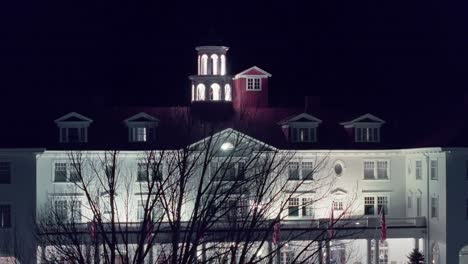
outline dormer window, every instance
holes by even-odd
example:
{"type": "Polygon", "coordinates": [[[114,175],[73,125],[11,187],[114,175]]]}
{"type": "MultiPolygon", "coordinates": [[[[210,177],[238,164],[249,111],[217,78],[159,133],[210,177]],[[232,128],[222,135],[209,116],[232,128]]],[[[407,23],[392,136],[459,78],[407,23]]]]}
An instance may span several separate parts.
{"type": "Polygon", "coordinates": [[[353,120],[347,122],[339,123],[348,129],[352,129],[354,137],[354,141],[360,143],[373,143],[380,142],[381,138],[380,128],[385,122],[385,121],[377,117],[370,114],[366,114],[353,120]]]}
{"type": "Polygon", "coordinates": [[[247,91],[261,91],[261,78],[246,78],[247,84],[247,91]]]}
{"type": "Polygon", "coordinates": [[[160,121],[156,118],[143,112],[140,113],[129,118],[124,121],[128,128],[129,134],[129,142],[151,142],[155,140],[156,136],[155,132],[156,128],[160,121]]]}
{"type": "Polygon", "coordinates": [[[291,143],[312,143],[317,141],[317,128],[322,121],[306,113],[301,114],[296,116],[282,121],[278,124],[282,126],[283,131],[291,143]]]}
{"type": "Polygon", "coordinates": [[[88,129],[89,125],[94,121],[86,117],[75,112],[72,112],[59,118],[55,120],[55,122],[59,129],[59,139],[60,143],[86,143],[88,140],[88,129]]]}

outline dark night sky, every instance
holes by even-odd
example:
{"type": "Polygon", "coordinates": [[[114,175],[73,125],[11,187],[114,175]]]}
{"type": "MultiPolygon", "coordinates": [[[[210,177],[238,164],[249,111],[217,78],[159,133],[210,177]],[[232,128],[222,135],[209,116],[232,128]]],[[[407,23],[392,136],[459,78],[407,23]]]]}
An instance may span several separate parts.
{"type": "Polygon", "coordinates": [[[465,14],[468,9],[468,1],[418,0],[371,0],[269,1],[128,1],[36,1],[0,1],[0,84],[6,105],[43,105],[60,102],[73,103],[105,101],[114,104],[172,105],[187,103],[189,83],[187,76],[195,73],[195,45],[225,45],[231,48],[228,54],[229,72],[233,74],[255,64],[273,74],[271,81],[271,98],[273,102],[284,104],[290,103],[285,95],[300,94],[329,95],[344,101],[351,95],[402,95],[407,98],[421,96],[435,97],[449,96],[449,91],[464,89],[468,83],[466,79],[468,55],[468,18],[465,14]]]}

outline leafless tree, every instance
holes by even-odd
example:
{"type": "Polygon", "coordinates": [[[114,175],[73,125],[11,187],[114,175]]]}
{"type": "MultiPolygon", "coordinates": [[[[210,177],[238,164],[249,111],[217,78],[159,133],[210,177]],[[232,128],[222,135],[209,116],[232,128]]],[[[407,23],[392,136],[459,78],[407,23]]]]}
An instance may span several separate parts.
{"type": "Polygon", "coordinates": [[[70,184],[66,192],[70,197],[70,202],[58,201],[53,195],[43,208],[37,221],[39,243],[48,247],[42,260],[54,263],[200,263],[271,263],[279,261],[280,253],[294,247],[294,253],[288,261],[299,263],[318,261],[325,241],[351,236],[350,232],[340,233],[340,228],[350,222],[342,221],[352,209],[354,196],[350,198],[344,209],[345,213],[335,216],[333,220],[313,218],[312,211],[329,198],[336,180],[330,169],[329,155],[325,153],[307,157],[309,167],[301,171],[301,177],[297,177],[299,168],[290,165],[301,158],[296,152],[280,150],[231,129],[218,132],[212,127],[206,126],[199,141],[176,150],[118,151],[69,151],[66,156],[70,161],[70,184]],[[305,220],[283,221],[290,215],[299,214],[306,216],[305,220]],[[302,202],[296,206],[291,206],[291,200],[302,202]],[[279,235],[279,239],[273,244],[273,235],[279,235]]]}

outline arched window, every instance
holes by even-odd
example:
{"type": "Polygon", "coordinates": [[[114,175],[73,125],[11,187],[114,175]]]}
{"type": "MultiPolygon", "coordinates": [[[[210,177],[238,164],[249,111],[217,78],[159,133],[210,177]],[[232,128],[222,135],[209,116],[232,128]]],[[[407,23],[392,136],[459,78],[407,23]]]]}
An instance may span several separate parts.
{"type": "Polygon", "coordinates": [[[205,54],[203,54],[201,58],[201,75],[207,75],[208,69],[208,56],[205,54]]]}
{"type": "Polygon", "coordinates": [[[192,91],[191,96],[191,100],[194,101],[195,99],[195,87],[192,83],[192,88],[191,93],[192,91]]]}
{"type": "Polygon", "coordinates": [[[221,66],[220,73],[221,75],[225,75],[226,73],[226,60],[225,55],[221,55],[220,59],[221,61],[221,66]]]}
{"type": "Polygon", "coordinates": [[[203,84],[199,84],[198,83],[197,88],[196,100],[199,101],[205,100],[205,85],[203,84]]]}
{"type": "Polygon", "coordinates": [[[218,55],[214,54],[212,56],[211,54],[212,66],[212,74],[214,75],[218,75],[218,55]]]}
{"type": "Polygon", "coordinates": [[[220,91],[221,93],[221,89],[219,85],[220,84],[214,83],[210,86],[210,100],[217,101],[221,100],[220,91]]]}
{"type": "Polygon", "coordinates": [[[230,101],[232,100],[231,87],[229,84],[226,84],[224,88],[225,101],[230,101]]]}

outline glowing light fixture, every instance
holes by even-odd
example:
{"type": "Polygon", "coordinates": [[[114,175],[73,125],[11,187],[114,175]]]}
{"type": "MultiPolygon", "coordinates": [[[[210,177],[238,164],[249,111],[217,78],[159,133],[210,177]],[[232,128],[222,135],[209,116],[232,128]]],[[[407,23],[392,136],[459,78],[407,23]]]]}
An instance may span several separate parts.
{"type": "Polygon", "coordinates": [[[233,144],[229,142],[226,142],[221,145],[221,150],[226,151],[232,150],[234,147],[234,145],[233,144]]]}

